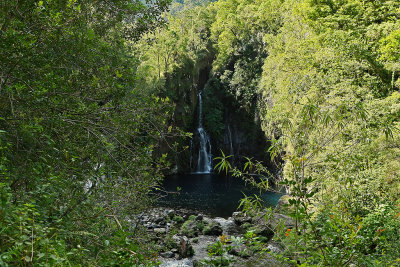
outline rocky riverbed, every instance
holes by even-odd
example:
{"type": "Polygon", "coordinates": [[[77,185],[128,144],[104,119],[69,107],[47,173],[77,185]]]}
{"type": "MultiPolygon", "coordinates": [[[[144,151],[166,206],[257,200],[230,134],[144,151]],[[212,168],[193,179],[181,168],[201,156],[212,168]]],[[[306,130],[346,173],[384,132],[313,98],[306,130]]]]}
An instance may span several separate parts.
{"type": "Polygon", "coordinates": [[[278,228],[289,229],[294,228],[294,222],[290,217],[281,213],[286,200],[282,198],[273,212],[263,212],[250,216],[243,212],[234,212],[230,218],[213,217],[187,210],[179,210],[156,208],[140,215],[139,221],[155,239],[162,249],[159,257],[160,267],[168,267],[211,266],[219,264],[221,266],[287,266],[277,259],[276,255],[282,253],[282,247],[273,238],[274,234],[278,228]]]}

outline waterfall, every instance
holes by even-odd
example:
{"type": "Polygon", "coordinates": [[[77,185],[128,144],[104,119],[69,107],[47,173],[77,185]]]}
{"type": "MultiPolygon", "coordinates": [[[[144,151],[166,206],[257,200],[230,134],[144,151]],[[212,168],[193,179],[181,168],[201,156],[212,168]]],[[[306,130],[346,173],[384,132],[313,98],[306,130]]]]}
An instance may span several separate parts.
{"type": "MultiPolygon", "coordinates": [[[[211,144],[210,139],[203,127],[203,120],[202,116],[203,110],[202,95],[202,91],[200,91],[198,95],[199,105],[199,110],[198,125],[197,132],[199,140],[199,145],[197,159],[197,164],[196,173],[210,173],[212,169],[211,162],[212,164],[211,144]]],[[[194,158],[192,156],[190,161],[194,158]]],[[[192,161],[191,164],[192,167],[192,161]]],[[[192,143],[191,146],[193,145],[192,143]]]]}
{"type": "Polygon", "coordinates": [[[227,126],[228,132],[228,137],[229,141],[228,139],[230,146],[230,154],[233,155],[234,155],[233,145],[232,142],[232,135],[229,124],[228,123],[228,128],[227,126]]]}

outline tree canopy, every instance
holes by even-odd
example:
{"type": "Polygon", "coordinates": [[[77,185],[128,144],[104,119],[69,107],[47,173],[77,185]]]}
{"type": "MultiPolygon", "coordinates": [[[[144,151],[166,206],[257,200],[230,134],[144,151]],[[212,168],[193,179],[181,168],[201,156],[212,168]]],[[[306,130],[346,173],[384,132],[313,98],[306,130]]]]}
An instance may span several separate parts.
{"type": "Polygon", "coordinates": [[[136,86],[138,60],[129,43],[136,40],[146,32],[162,24],[162,14],[168,7],[167,1],[80,1],[74,0],[50,1],[2,1],[0,13],[0,145],[1,161],[0,192],[1,196],[0,217],[0,265],[23,265],[31,263],[35,265],[116,264],[125,257],[133,263],[142,259],[117,255],[129,247],[134,251],[138,250],[134,241],[125,244],[126,233],[113,220],[128,213],[140,211],[150,201],[148,193],[160,180],[161,161],[151,153],[168,132],[165,122],[169,116],[168,100],[159,97],[136,86]],[[110,251],[116,251],[116,256],[111,256],[110,251]]]}
{"type": "MultiPolygon", "coordinates": [[[[399,140],[400,98],[398,54],[399,50],[399,28],[400,4],[396,1],[328,0],[324,1],[304,0],[271,0],[259,1],[225,0],[179,13],[169,20],[169,25],[155,42],[169,43],[173,34],[173,40],[190,39],[191,43],[169,46],[168,53],[156,48],[161,53],[165,55],[176,55],[164,74],[158,76],[157,80],[172,83],[179,77],[176,72],[186,72],[189,61],[191,69],[202,61],[205,53],[210,55],[211,77],[205,90],[210,90],[212,99],[236,99],[236,108],[253,112],[260,118],[264,132],[271,141],[271,156],[283,160],[281,180],[290,194],[299,198],[298,204],[297,219],[309,218],[311,223],[301,223],[322,232],[313,232],[311,241],[300,254],[315,253],[319,255],[308,259],[295,256],[298,263],[337,265],[352,263],[360,265],[387,263],[398,258],[398,232],[392,225],[398,225],[398,202],[400,189],[399,140]],[[381,239],[371,236],[377,224],[386,229],[381,239]],[[343,228],[343,234],[338,237],[329,236],[334,227],[343,228]],[[202,25],[203,31],[192,31],[194,25],[202,25]],[[193,18],[193,14],[210,14],[206,16],[193,18]],[[346,214],[341,220],[333,220],[340,214],[346,214]],[[347,234],[354,235],[354,239],[345,239],[347,234]],[[188,52],[187,47],[199,48],[188,52]],[[347,240],[340,243],[337,238],[347,240]],[[350,247],[357,249],[349,253],[350,247]],[[220,94],[228,98],[218,98],[220,94]]],[[[205,123],[212,132],[219,119],[216,108],[206,106],[214,116],[205,119],[205,123]]],[[[179,92],[190,92],[194,87],[182,85],[179,92]]],[[[299,233],[298,240],[293,242],[302,242],[302,237],[299,233]]]]}

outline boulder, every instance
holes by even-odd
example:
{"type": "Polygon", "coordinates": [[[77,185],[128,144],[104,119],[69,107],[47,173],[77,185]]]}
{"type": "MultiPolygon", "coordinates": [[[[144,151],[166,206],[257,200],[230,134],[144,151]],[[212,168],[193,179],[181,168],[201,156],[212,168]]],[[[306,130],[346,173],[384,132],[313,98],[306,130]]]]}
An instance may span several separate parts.
{"type": "Polygon", "coordinates": [[[174,253],[172,251],[168,251],[166,252],[162,252],[160,255],[164,258],[173,258],[174,257],[174,253]]]}
{"type": "Polygon", "coordinates": [[[245,258],[251,257],[252,251],[247,248],[246,245],[242,244],[241,244],[239,245],[232,246],[231,251],[230,249],[229,254],[240,257],[245,258]]]}
{"type": "Polygon", "coordinates": [[[190,220],[190,219],[184,223],[181,228],[182,233],[187,236],[190,237],[197,237],[200,232],[199,228],[198,227],[199,222],[195,220],[190,220]]]}
{"type": "MultiPolygon", "coordinates": [[[[194,243],[192,239],[192,244],[194,252],[194,254],[192,258],[194,262],[199,262],[204,259],[208,259],[209,257],[207,249],[209,245],[215,243],[215,237],[211,236],[207,236],[201,235],[197,238],[197,243],[194,243]]],[[[203,266],[205,265],[200,265],[203,266]]]]}
{"type": "Polygon", "coordinates": [[[253,219],[252,226],[247,230],[250,230],[254,232],[255,234],[260,235],[265,237],[270,238],[274,235],[274,230],[270,225],[263,214],[257,216],[253,219]]]}
{"type": "Polygon", "coordinates": [[[171,220],[176,214],[176,212],[175,211],[171,209],[172,210],[168,210],[166,213],[166,216],[170,218],[171,220]]]}
{"type": "Polygon", "coordinates": [[[289,216],[283,214],[279,214],[275,213],[271,218],[269,218],[268,222],[272,229],[274,229],[274,230],[278,228],[280,224],[284,224],[283,225],[286,229],[290,229],[295,228],[295,220],[293,219],[289,216]]]}
{"type": "Polygon", "coordinates": [[[295,227],[295,223],[293,219],[290,217],[286,215],[280,214],[273,214],[270,216],[265,216],[265,214],[262,214],[255,217],[252,222],[253,226],[248,229],[251,230],[256,234],[269,238],[271,238],[280,226],[286,229],[291,229],[295,227]]]}
{"type": "Polygon", "coordinates": [[[280,244],[279,244],[275,242],[269,242],[267,245],[267,249],[271,252],[277,254],[283,254],[284,251],[280,244]]]}
{"type": "Polygon", "coordinates": [[[214,221],[219,224],[220,224],[224,234],[227,235],[231,235],[238,234],[242,232],[242,229],[237,225],[232,217],[230,217],[227,219],[217,217],[212,221],[214,221]]]}
{"type": "Polygon", "coordinates": [[[213,221],[208,224],[208,225],[204,227],[203,232],[204,235],[217,236],[221,235],[223,232],[223,230],[221,226],[218,222],[214,221],[213,221]]]}
{"type": "Polygon", "coordinates": [[[235,267],[244,267],[249,266],[253,267],[258,266],[269,266],[278,267],[289,266],[289,265],[282,263],[274,257],[268,253],[264,253],[264,254],[252,256],[246,259],[240,258],[235,262],[230,265],[230,266],[235,267]]]}
{"type": "Polygon", "coordinates": [[[161,225],[166,225],[166,219],[163,217],[156,217],[154,221],[156,224],[161,225]]]}
{"type": "Polygon", "coordinates": [[[166,228],[154,228],[154,232],[157,233],[163,234],[166,233],[166,228]]]}
{"type": "Polygon", "coordinates": [[[148,228],[146,229],[151,229],[158,228],[158,225],[154,224],[153,224],[150,222],[146,223],[144,226],[148,228]]]}
{"type": "Polygon", "coordinates": [[[238,225],[241,225],[247,222],[248,223],[252,221],[252,218],[245,213],[238,211],[239,212],[234,212],[232,215],[233,218],[235,223],[238,225]]]}
{"type": "Polygon", "coordinates": [[[288,195],[284,195],[280,197],[274,211],[275,213],[286,214],[290,213],[293,209],[293,207],[289,204],[289,200],[294,198],[288,195]]]}
{"type": "Polygon", "coordinates": [[[190,243],[188,238],[185,236],[181,236],[175,235],[172,237],[175,243],[178,250],[179,255],[183,258],[185,258],[192,255],[193,253],[193,249],[190,243]]]}
{"type": "Polygon", "coordinates": [[[159,265],[159,267],[193,267],[193,262],[191,260],[187,259],[183,259],[179,260],[166,260],[159,265]]]}

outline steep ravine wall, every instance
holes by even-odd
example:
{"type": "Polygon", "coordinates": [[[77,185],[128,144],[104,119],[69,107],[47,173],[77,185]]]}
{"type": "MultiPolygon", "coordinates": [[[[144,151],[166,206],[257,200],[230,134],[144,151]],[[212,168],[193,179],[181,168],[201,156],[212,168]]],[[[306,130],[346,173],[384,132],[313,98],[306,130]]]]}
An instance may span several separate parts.
{"type": "MultiPolygon", "coordinates": [[[[203,109],[204,116],[203,119],[205,129],[211,138],[213,158],[221,155],[221,150],[227,155],[232,155],[230,163],[234,166],[242,167],[245,161],[244,156],[269,164],[269,159],[267,151],[268,143],[262,130],[255,109],[249,110],[239,107],[236,101],[218,81],[218,79],[212,76],[210,65],[204,64],[201,68],[196,71],[192,78],[193,82],[190,90],[186,90],[190,96],[179,100],[176,104],[174,120],[177,126],[188,132],[195,132],[198,121],[198,99],[197,95],[200,90],[204,90],[203,109]]],[[[174,153],[170,160],[172,162],[171,173],[186,173],[191,172],[190,165],[191,152],[190,147],[190,139],[180,140],[180,148],[178,153],[174,153]]],[[[199,143],[194,140],[193,144],[199,143]]],[[[218,162],[214,161],[214,165],[218,162]]]]}
{"type": "Polygon", "coordinates": [[[220,155],[219,149],[223,150],[225,154],[234,155],[231,159],[231,164],[235,166],[243,166],[245,160],[244,157],[249,157],[259,161],[263,161],[265,164],[269,164],[269,158],[267,152],[268,143],[263,132],[260,127],[259,122],[249,114],[244,114],[239,111],[226,108],[224,114],[224,124],[225,128],[223,138],[215,140],[217,151],[214,152],[220,155]]]}

